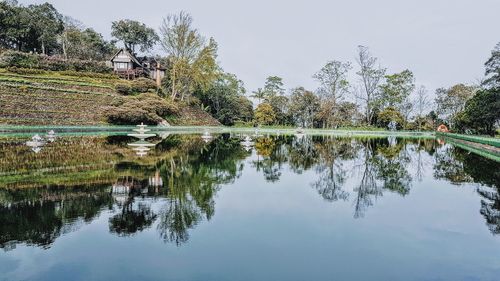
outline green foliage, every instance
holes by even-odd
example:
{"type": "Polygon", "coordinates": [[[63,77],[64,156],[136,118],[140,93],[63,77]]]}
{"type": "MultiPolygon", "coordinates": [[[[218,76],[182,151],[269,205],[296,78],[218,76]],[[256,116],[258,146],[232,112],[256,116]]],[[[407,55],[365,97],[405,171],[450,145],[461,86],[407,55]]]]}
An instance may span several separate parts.
{"type": "Polygon", "coordinates": [[[179,110],[177,106],[171,102],[161,98],[157,94],[148,93],[126,98],[124,102],[121,105],[108,108],[107,117],[109,123],[117,125],[130,125],[142,123],[153,125],[159,124],[169,115],[173,115],[178,114],[179,110]]]}
{"type": "Polygon", "coordinates": [[[255,110],[254,117],[256,123],[260,125],[272,125],[276,120],[276,115],[271,105],[267,103],[260,103],[255,110]]]}
{"type": "Polygon", "coordinates": [[[6,69],[10,72],[22,75],[38,75],[47,74],[47,71],[39,69],[25,68],[19,68],[15,66],[11,67],[9,67],[6,69]]]}
{"type": "Polygon", "coordinates": [[[110,73],[111,69],[102,62],[95,61],[73,60],[66,60],[59,57],[34,54],[12,51],[6,51],[0,55],[0,67],[8,68],[9,67],[25,68],[46,70],[55,71],[72,71],[85,72],[106,73],[110,73]]]}
{"type": "Polygon", "coordinates": [[[244,96],[245,90],[242,81],[237,79],[235,75],[225,73],[219,76],[219,77],[207,91],[198,90],[195,95],[211,115],[224,125],[234,125],[235,122],[240,121],[250,121],[253,116],[253,104],[244,96]]]}
{"type": "Polygon", "coordinates": [[[491,56],[485,64],[486,70],[485,74],[486,78],[483,84],[490,87],[496,87],[496,88],[500,87],[500,43],[498,43],[495,47],[491,53],[491,56]]]}
{"type": "Polygon", "coordinates": [[[110,58],[116,51],[115,43],[104,40],[103,36],[91,28],[84,29],[68,20],[66,21],[64,30],[61,36],[61,40],[63,56],[67,59],[91,60],[104,61],[110,58]]]}
{"type": "Polygon", "coordinates": [[[471,99],[466,102],[465,109],[457,115],[456,122],[456,126],[458,130],[463,132],[468,131],[472,131],[476,133],[494,135],[495,133],[495,124],[500,121],[500,88],[497,89],[481,90],[476,93],[471,99]]]}
{"type": "Polygon", "coordinates": [[[121,81],[115,84],[115,90],[119,93],[125,95],[131,95],[150,92],[154,92],[157,90],[157,86],[155,82],[153,80],[146,78],[139,78],[130,82],[126,81],[121,81]]]}
{"type": "Polygon", "coordinates": [[[62,16],[51,4],[47,3],[36,5],[22,6],[12,2],[2,1],[0,4],[0,46],[10,49],[16,49],[20,51],[30,51],[41,52],[45,54],[54,53],[57,49],[58,45],[57,40],[57,36],[63,31],[63,25],[62,16]]]}
{"type": "Polygon", "coordinates": [[[377,119],[378,123],[377,125],[381,127],[387,128],[388,124],[391,122],[396,122],[397,124],[397,128],[400,129],[405,125],[404,117],[403,116],[395,107],[390,106],[385,108],[385,109],[378,113],[377,119]]]}
{"type": "Polygon", "coordinates": [[[436,97],[435,101],[437,106],[437,112],[439,116],[450,124],[454,124],[456,119],[458,115],[465,107],[466,102],[473,97],[476,91],[475,87],[462,84],[457,84],[447,89],[443,88],[436,89],[436,97]]]}
{"type": "Polygon", "coordinates": [[[391,107],[400,107],[408,96],[412,93],[415,88],[414,79],[413,73],[408,70],[404,70],[403,72],[385,76],[386,82],[380,86],[381,92],[380,100],[380,104],[384,107],[386,106],[391,107]]]}
{"type": "Polygon", "coordinates": [[[290,103],[290,113],[293,117],[297,124],[303,127],[312,127],[314,124],[314,119],[319,109],[320,101],[318,97],[312,92],[308,91],[301,87],[300,87],[293,90],[290,103]]]}
{"type": "Polygon", "coordinates": [[[170,15],[164,20],[160,29],[161,35],[161,45],[163,49],[169,57],[169,67],[168,72],[163,82],[163,86],[170,94],[172,99],[180,98],[180,100],[188,99],[192,93],[200,89],[204,91],[208,90],[217,79],[220,72],[220,68],[217,64],[217,42],[211,37],[207,44],[205,38],[196,29],[192,27],[192,17],[186,13],[182,12],[177,15],[170,15]]]}
{"type": "Polygon", "coordinates": [[[135,53],[137,45],[140,49],[140,51],[145,52],[151,49],[159,39],[159,38],[154,29],[148,27],[144,24],[137,21],[130,20],[126,19],[127,20],[122,20],[116,21],[112,23],[112,31],[111,35],[116,38],[122,41],[127,49],[132,51],[132,53],[135,53]]]}
{"type": "Polygon", "coordinates": [[[154,92],[157,90],[157,86],[155,82],[151,79],[147,78],[139,78],[132,81],[131,90],[135,93],[139,93],[154,92]]]}

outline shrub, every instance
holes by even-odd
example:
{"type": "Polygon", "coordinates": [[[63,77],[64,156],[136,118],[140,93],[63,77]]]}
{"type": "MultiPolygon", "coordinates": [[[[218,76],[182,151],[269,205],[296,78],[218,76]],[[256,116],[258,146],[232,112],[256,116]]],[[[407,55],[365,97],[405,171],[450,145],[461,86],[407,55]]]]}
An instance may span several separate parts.
{"type": "Polygon", "coordinates": [[[153,125],[159,124],[161,122],[169,115],[173,115],[178,114],[179,111],[176,105],[168,101],[161,98],[157,94],[148,93],[132,97],[126,97],[124,102],[117,106],[108,108],[107,113],[107,118],[109,123],[119,125],[127,125],[138,124],[142,122],[146,124],[153,125]]]}
{"type": "Polygon", "coordinates": [[[106,73],[83,72],[74,71],[71,71],[67,70],[69,71],[63,71],[57,72],[61,75],[66,76],[74,76],[90,78],[103,79],[117,79],[119,78],[116,74],[106,73]]]}
{"type": "Polygon", "coordinates": [[[125,95],[130,95],[133,93],[132,88],[129,83],[123,82],[119,82],[115,84],[115,90],[119,93],[125,95]]]}
{"type": "Polygon", "coordinates": [[[55,56],[50,56],[14,51],[6,51],[0,55],[0,67],[12,67],[58,71],[75,71],[86,72],[107,73],[111,73],[112,69],[103,62],[96,61],[74,60],[67,60],[61,57],[55,56]]]}
{"type": "Polygon", "coordinates": [[[132,81],[132,91],[135,93],[144,93],[152,91],[152,92],[156,91],[157,87],[156,83],[152,80],[147,78],[139,78],[137,79],[132,81]]]}
{"type": "Polygon", "coordinates": [[[20,68],[13,66],[15,67],[9,67],[6,69],[10,72],[22,75],[37,75],[46,74],[47,72],[43,70],[38,69],[20,68]]]}

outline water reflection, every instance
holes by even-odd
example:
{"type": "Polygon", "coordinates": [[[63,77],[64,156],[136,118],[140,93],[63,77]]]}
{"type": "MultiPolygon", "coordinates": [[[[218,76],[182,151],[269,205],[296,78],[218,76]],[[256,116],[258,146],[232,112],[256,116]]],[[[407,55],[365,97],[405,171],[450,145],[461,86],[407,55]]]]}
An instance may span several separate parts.
{"type": "Polygon", "coordinates": [[[215,198],[222,185],[234,182],[241,176],[243,169],[252,169],[261,174],[268,183],[275,183],[291,173],[299,175],[311,172],[316,176],[310,178],[310,187],[329,204],[340,202],[352,202],[354,218],[363,218],[382,196],[388,192],[402,196],[410,195],[414,181],[422,181],[427,169],[431,169],[436,180],[445,180],[458,185],[473,182],[478,184],[477,192],[482,198],[478,208],[492,233],[500,234],[500,164],[449,145],[438,143],[432,139],[345,138],[328,136],[256,136],[252,139],[222,135],[210,135],[210,140],[191,135],[168,135],[163,138],[152,138],[147,147],[142,143],[132,148],[145,147],[149,150],[129,149],[134,139],[128,136],[55,138],[50,147],[37,154],[28,153],[25,146],[20,146],[18,139],[5,139],[0,144],[0,155],[4,156],[0,162],[0,222],[0,247],[8,250],[20,243],[48,248],[62,234],[73,231],[99,217],[105,209],[113,214],[109,217],[109,231],[122,238],[149,229],[155,229],[159,237],[167,243],[181,245],[189,240],[190,232],[203,222],[211,220],[216,213],[215,198]]]}

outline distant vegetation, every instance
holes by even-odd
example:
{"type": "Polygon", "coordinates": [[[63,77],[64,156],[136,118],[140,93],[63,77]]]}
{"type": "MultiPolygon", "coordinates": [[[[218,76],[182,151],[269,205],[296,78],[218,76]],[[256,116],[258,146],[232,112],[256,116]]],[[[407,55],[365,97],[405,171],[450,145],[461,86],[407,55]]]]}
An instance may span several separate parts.
{"type": "MultiPolygon", "coordinates": [[[[58,75],[83,76],[98,79],[114,78],[112,71],[104,62],[118,50],[118,41],[132,53],[152,51],[158,45],[163,52],[156,56],[166,70],[166,74],[159,88],[151,81],[144,79],[135,82],[117,81],[103,85],[71,85],[74,91],[77,87],[94,86],[84,90],[93,91],[97,88],[113,88],[121,95],[130,96],[146,93],[155,93],[167,103],[181,103],[209,113],[224,125],[254,126],[259,125],[312,127],[317,128],[370,127],[403,129],[408,130],[434,130],[439,124],[446,124],[452,131],[494,135],[500,119],[500,44],[496,46],[487,62],[484,81],[475,85],[460,84],[436,89],[435,98],[431,98],[426,88],[418,83],[412,71],[408,69],[390,74],[366,46],[358,46],[355,63],[333,60],[327,62],[312,77],[320,86],[316,89],[306,89],[300,86],[287,90],[280,76],[269,76],[262,87],[250,94],[256,105],[248,98],[243,82],[234,74],[226,73],[218,63],[217,58],[218,45],[214,38],[205,38],[194,26],[192,17],[186,12],[167,15],[157,31],[138,21],[123,19],[111,23],[113,41],[108,41],[100,34],[76,20],[61,14],[50,3],[23,6],[12,0],[0,2],[0,49],[8,50],[0,54],[0,67],[20,75],[38,74],[45,75],[45,71],[58,71],[58,75]],[[355,71],[357,78],[353,81],[349,80],[350,71],[355,71]]],[[[121,108],[112,112],[124,115],[111,118],[121,123],[136,122],[141,119],[126,108],[130,103],[124,102],[121,108]]],[[[24,84],[29,88],[34,88],[33,81],[26,81],[26,77],[9,77],[2,77],[2,83],[24,84]]],[[[145,121],[152,122],[158,119],[146,114],[142,114],[145,121]]],[[[61,79],[48,84],[63,84],[61,79]]],[[[152,108],[149,113],[155,114],[152,108]]]]}

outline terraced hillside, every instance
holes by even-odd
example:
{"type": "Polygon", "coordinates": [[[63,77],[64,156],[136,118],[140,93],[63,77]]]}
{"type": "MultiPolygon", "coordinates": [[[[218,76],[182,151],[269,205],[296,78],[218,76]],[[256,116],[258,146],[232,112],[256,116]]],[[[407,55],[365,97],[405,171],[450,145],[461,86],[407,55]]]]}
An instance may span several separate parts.
{"type": "MultiPolygon", "coordinates": [[[[115,86],[120,80],[109,75],[96,75],[96,77],[85,77],[89,74],[78,73],[41,72],[36,74],[21,74],[12,72],[5,69],[0,69],[0,124],[15,125],[107,125],[107,119],[105,114],[107,107],[123,103],[126,98],[115,91],[115,86]]],[[[179,116],[173,116],[176,125],[221,125],[207,113],[197,108],[189,108],[180,112],[179,116]]]]}

